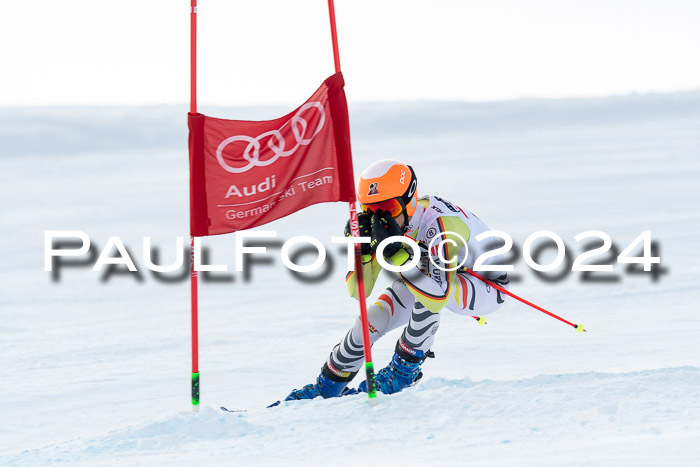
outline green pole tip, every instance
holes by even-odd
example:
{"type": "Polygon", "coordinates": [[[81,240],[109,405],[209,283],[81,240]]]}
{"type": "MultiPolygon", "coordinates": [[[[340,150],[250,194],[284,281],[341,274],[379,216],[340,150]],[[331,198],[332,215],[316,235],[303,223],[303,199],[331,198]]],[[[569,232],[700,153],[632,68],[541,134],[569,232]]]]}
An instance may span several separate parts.
{"type": "Polygon", "coordinates": [[[199,405],[200,394],[199,379],[199,372],[195,373],[193,372],[191,376],[191,395],[192,405],[195,406],[199,405]]]}

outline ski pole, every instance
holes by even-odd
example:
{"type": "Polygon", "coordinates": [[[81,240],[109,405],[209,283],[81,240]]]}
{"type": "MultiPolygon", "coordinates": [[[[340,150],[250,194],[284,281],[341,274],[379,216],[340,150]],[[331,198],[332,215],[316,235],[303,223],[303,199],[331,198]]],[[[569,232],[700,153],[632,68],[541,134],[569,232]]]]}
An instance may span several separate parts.
{"type": "Polygon", "coordinates": [[[575,324],[528,301],[508,291],[502,287],[487,279],[467,268],[463,271],[488,284],[507,295],[516,299],[552,317],[573,327],[578,333],[587,332],[584,328],[582,324],[575,324]]]}

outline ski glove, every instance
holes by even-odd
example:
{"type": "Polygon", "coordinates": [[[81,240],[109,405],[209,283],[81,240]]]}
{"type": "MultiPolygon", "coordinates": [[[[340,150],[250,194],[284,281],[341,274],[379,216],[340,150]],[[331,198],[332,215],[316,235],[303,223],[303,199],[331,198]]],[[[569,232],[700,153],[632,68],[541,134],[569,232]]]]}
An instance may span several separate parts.
{"type": "MultiPolygon", "coordinates": [[[[371,237],[372,239],[370,244],[372,251],[376,251],[379,244],[386,239],[393,236],[403,236],[403,232],[389,212],[380,210],[373,214],[371,224],[371,237]]],[[[394,242],[385,246],[383,253],[385,258],[396,265],[404,264],[408,260],[410,256],[404,248],[402,242],[394,242]]]]}
{"type": "MultiPolygon", "coordinates": [[[[357,216],[359,233],[360,237],[371,237],[371,215],[365,212],[360,212],[357,216]]],[[[362,261],[364,263],[371,261],[373,250],[369,243],[361,243],[362,261]]],[[[346,223],[344,232],[346,237],[352,237],[352,233],[350,225],[350,219],[346,223]]]]}

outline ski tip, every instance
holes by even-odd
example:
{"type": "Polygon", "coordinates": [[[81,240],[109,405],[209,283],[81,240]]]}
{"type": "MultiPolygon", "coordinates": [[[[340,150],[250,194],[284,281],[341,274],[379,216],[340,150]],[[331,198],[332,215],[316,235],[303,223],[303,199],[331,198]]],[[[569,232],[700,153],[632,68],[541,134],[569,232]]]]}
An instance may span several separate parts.
{"type": "MultiPolygon", "coordinates": [[[[243,413],[248,411],[245,409],[229,409],[223,406],[220,406],[220,409],[225,412],[230,413],[243,413]]],[[[267,408],[269,408],[277,406],[281,404],[281,401],[277,401],[267,406],[267,408]]]]}
{"type": "Polygon", "coordinates": [[[220,405],[220,409],[225,412],[232,413],[246,412],[247,411],[243,409],[239,410],[232,410],[225,408],[227,407],[221,406],[220,405]]]}

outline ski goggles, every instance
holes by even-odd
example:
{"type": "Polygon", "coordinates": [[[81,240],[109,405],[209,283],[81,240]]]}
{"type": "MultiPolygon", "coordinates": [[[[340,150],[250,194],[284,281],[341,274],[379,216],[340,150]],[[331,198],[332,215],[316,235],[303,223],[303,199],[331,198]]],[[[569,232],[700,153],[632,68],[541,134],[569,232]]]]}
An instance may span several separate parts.
{"type": "Polygon", "coordinates": [[[400,197],[392,198],[384,201],[368,204],[361,204],[361,209],[365,212],[371,214],[378,211],[387,211],[395,218],[405,212],[405,205],[403,201],[400,197]]]}

